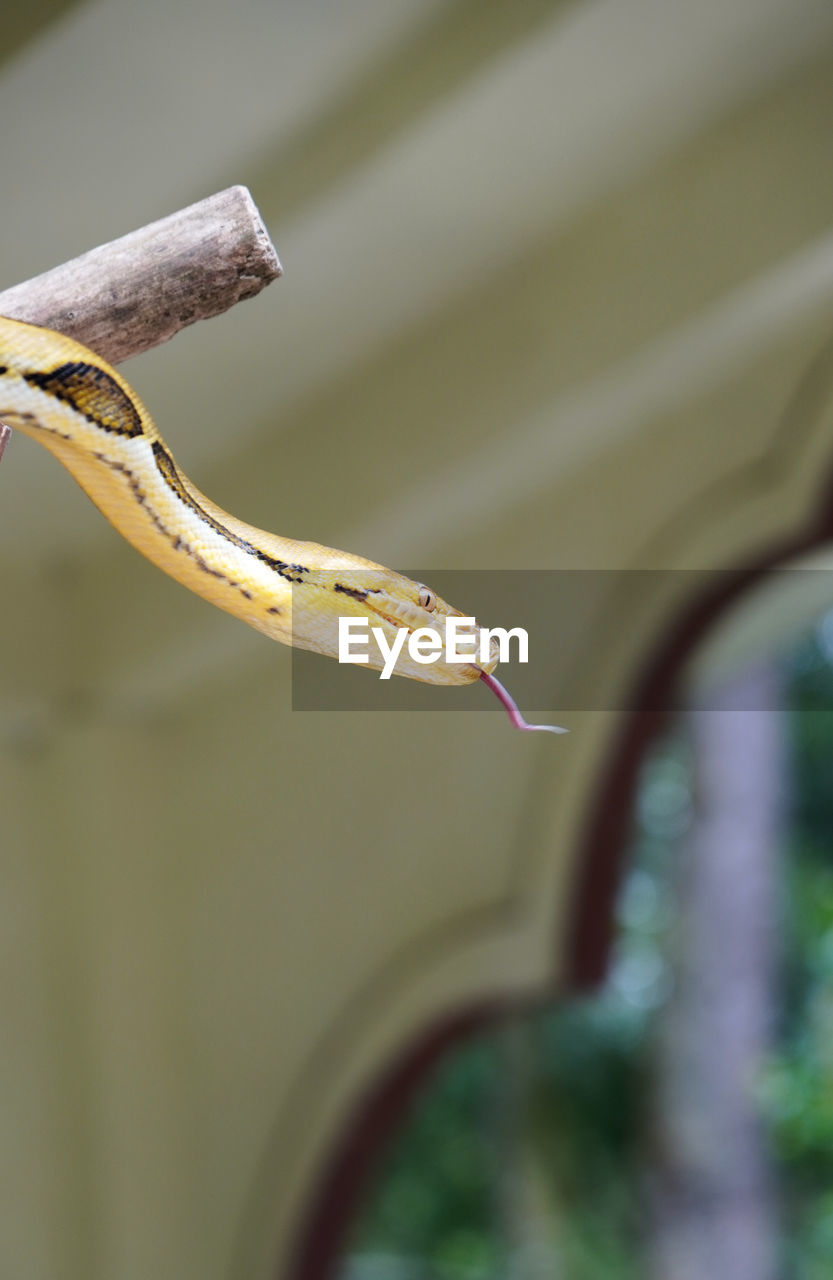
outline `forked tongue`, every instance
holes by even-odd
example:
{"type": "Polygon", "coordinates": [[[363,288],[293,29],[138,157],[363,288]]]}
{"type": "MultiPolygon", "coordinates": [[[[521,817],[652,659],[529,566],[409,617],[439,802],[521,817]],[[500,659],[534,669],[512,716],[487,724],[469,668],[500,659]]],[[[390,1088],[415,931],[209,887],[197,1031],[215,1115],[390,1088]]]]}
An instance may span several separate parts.
{"type": "Polygon", "coordinates": [[[567,728],[551,725],[536,725],[528,723],[524,718],[514,700],[502,684],[494,675],[481,670],[480,677],[498,698],[503,705],[514,727],[523,731],[544,731],[559,734],[570,732],[567,728]]]}

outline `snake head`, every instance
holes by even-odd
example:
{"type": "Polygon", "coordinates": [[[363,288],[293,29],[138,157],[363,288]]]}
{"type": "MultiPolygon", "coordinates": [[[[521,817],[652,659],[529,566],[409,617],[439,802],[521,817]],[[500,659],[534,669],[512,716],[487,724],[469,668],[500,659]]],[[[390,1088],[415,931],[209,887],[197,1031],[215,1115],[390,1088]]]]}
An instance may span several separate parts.
{"type": "Polygon", "coordinates": [[[466,685],[479,679],[484,671],[491,672],[498,663],[498,643],[487,637],[481,653],[481,629],[476,622],[467,624],[459,622],[470,617],[449,604],[426,585],[372,563],[357,569],[354,562],[343,569],[311,569],[293,589],[292,622],[292,644],[343,659],[346,634],[353,656],[366,655],[366,667],[437,685],[466,685]],[[449,644],[464,658],[460,660],[449,659],[449,644]]]}

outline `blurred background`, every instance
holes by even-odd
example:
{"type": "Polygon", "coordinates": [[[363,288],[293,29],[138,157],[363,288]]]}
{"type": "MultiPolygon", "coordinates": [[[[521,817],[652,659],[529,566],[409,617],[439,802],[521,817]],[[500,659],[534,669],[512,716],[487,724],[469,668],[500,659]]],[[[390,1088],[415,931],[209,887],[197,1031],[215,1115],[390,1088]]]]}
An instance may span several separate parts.
{"type": "Polygon", "coordinates": [[[565,739],[515,735],[477,687],[464,707],[419,712],[292,712],[290,654],[172,584],[121,542],[49,455],[16,437],[0,465],[0,569],[6,621],[0,641],[1,974],[0,1271],[19,1277],[404,1277],[823,1277],[833,1257],[830,1163],[830,642],[833,431],[833,9],[826,0],[308,0],[35,1],[6,13],[0,32],[1,286],[11,285],[237,181],[251,188],[284,263],[285,276],[258,297],[123,366],[186,472],[212,499],[253,524],[350,550],[402,569],[584,571],[589,585],[553,650],[532,655],[571,696],[565,739]],[[715,570],[737,570],[737,593],[707,598],[715,570]],[[788,564],[741,597],[753,569],[788,564]],[[576,992],[607,973],[594,997],[576,992]]]}

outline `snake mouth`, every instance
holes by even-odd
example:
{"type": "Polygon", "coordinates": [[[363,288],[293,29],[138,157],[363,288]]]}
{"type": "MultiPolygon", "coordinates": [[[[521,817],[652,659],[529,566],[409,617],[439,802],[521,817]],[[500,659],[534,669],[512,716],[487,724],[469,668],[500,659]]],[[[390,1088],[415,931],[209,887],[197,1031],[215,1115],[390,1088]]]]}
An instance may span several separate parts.
{"type": "Polygon", "coordinates": [[[412,628],[407,624],[396,620],[375,606],[369,599],[365,599],[363,603],[365,607],[383,621],[387,622],[392,627],[406,630],[410,635],[412,628]]]}
{"type": "MultiPolygon", "coordinates": [[[[439,612],[430,614],[416,626],[388,613],[375,601],[365,597],[362,601],[363,606],[368,612],[389,625],[392,629],[404,631],[408,637],[424,628],[436,631],[436,635],[443,635],[444,625],[450,617],[466,617],[461,613],[446,614],[439,612]],[[430,626],[433,619],[434,627],[430,626]]],[[[481,667],[466,657],[462,657],[455,661],[443,661],[442,665],[445,670],[455,672],[456,678],[449,683],[464,685],[473,683],[483,675],[481,667]]],[[[429,683],[435,683],[426,675],[425,679],[429,683]]],[[[413,604],[410,608],[417,609],[413,604]]]]}

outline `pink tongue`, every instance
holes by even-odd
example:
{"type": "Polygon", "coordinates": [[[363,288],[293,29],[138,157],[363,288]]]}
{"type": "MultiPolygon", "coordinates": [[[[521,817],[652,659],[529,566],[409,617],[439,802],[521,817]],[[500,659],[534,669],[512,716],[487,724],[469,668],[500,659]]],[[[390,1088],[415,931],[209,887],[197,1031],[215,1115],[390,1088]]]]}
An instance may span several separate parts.
{"type": "Polygon", "coordinates": [[[482,671],[480,677],[498,698],[503,705],[514,727],[523,731],[544,731],[559,734],[569,732],[566,728],[550,725],[537,725],[529,724],[523,717],[517,705],[509,693],[495,676],[482,671]]]}

